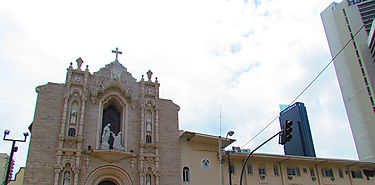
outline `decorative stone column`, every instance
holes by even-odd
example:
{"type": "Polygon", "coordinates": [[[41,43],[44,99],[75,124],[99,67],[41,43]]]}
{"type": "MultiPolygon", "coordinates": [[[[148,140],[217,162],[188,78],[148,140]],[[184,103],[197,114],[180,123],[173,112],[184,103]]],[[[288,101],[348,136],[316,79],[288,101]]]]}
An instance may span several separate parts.
{"type": "Polygon", "coordinates": [[[82,137],[83,127],[84,122],[85,108],[85,102],[86,102],[85,98],[82,97],[81,111],[80,114],[79,130],[79,135],[77,136],[82,137]]]}
{"type": "Polygon", "coordinates": [[[141,109],[141,142],[144,143],[145,143],[145,117],[144,119],[145,115],[145,107],[144,102],[142,102],[141,109]]]}
{"type": "Polygon", "coordinates": [[[140,185],[143,185],[144,184],[143,180],[144,182],[144,173],[140,173],[140,185]]]}
{"type": "Polygon", "coordinates": [[[159,184],[160,177],[159,174],[156,174],[155,180],[156,178],[155,183],[156,185],[160,185],[159,184]]]}
{"type": "Polygon", "coordinates": [[[78,185],[78,179],[79,169],[75,169],[77,170],[74,170],[74,183],[72,184],[77,185],[78,185]]]}
{"type": "Polygon", "coordinates": [[[156,112],[155,121],[155,139],[156,143],[159,143],[159,110],[157,106],[155,112],[156,112]]]}
{"type": "Polygon", "coordinates": [[[64,136],[65,134],[65,130],[66,116],[67,112],[68,98],[70,98],[66,95],[64,98],[64,104],[63,113],[61,121],[61,127],[60,136],[64,136]]]}
{"type": "Polygon", "coordinates": [[[60,169],[55,169],[54,172],[55,170],[55,174],[54,185],[58,185],[59,177],[60,169]]]}

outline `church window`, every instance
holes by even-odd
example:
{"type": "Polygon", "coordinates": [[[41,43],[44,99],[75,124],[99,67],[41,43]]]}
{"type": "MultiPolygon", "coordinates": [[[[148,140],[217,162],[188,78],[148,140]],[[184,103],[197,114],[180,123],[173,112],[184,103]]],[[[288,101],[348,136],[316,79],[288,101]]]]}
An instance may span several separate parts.
{"type": "Polygon", "coordinates": [[[74,137],[75,135],[75,129],[73,128],[69,128],[68,132],[68,136],[74,137]]]}
{"type": "Polygon", "coordinates": [[[63,185],[70,185],[71,176],[70,171],[65,171],[63,175],[62,184],[63,185]]]}
{"type": "Polygon", "coordinates": [[[148,174],[146,176],[146,185],[151,185],[151,176],[152,175],[148,174]]]}
{"type": "Polygon", "coordinates": [[[188,167],[184,167],[183,170],[183,182],[190,182],[190,172],[188,167]]]}
{"type": "Polygon", "coordinates": [[[152,143],[152,140],[150,135],[146,135],[146,143],[152,143]]]}

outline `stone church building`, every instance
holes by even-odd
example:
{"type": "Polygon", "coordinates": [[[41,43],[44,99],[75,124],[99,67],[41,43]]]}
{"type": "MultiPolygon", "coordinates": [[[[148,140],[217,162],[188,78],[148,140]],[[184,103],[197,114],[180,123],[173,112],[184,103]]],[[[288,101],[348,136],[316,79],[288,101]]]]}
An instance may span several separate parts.
{"type": "Polygon", "coordinates": [[[83,60],[79,57],[76,69],[71,62],[67,70],[66,82],[64,84],[50,83],[35,88],[38,94],[35,112],[24,180],[24,184],[29,185],[44,184],[53,185],[114,184],[118,185],[137,184],[174,185],[180,183],[181,177],[175,172],[180,170],[178,119],[179,106],[169,100],[159,98],[159,84],[157,78],[153,78],[151,70],[147,72],[146,79],[143,75],[138,82],[117,59],[118,50],[116,50],[116,60],[93,74],[90,73],[88,67],[81,69],[83,60]]]}
{"type": "MultiPolygon", "coordinates": [[[[66,82],[62,84],[50,82],[35,89],[38,94],[34,118],[33,122],[30,127],[31,137],[23,183],[25,185],[204,185],[225,185],[229,184],[238,185],[243,164],[249,152],[245,150],[226,151],[220,164],[221,151],[236,140],[205,134],[179,130],[178,119],[179,106],[171,101],[159,97],[159,83],[150,70],[138,82],[118,60],[117,56],[120,52],[116,49],[116,60],[95,73],[90,73],[88,67],[81,69],[83,61],[80,57],[75,68],[71,62],[67,70],[66,82]],[[231,168],[231,177],[227,177],[231,168]],[[231,152],[230,156],[227,161],[228,152],[231,152]]],[[[242,184],[320,185],[331,185],[335,184],[350,185],[355,184],[360,185],[375,184],[375,163],[345,160],[312,158],[291,156],[263,154],[255,154],[246,166],[242,184]]]]}

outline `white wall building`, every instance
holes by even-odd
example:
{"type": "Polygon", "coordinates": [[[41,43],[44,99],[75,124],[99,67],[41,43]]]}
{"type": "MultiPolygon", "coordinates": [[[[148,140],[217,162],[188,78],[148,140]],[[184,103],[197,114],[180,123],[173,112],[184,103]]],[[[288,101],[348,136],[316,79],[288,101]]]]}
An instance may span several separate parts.
{"type": "Polygon", "coordinates": [[[375,73],[375,64],[369,48],[367,42],[373,18],[375,14],[375,0],[345,0],[340,3],[332,2],[321,14],[321,16],[329,45],[332,58],[334,58],[334,64],[350,124],[356,145],[357,150],[360,160],[365,161],[375,161],[375,99],[374,95],[375,73]]]}

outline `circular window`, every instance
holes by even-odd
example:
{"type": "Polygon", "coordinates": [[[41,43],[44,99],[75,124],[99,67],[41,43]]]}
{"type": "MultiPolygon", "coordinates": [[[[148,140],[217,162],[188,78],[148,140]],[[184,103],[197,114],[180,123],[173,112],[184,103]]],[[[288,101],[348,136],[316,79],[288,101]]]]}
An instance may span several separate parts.
{"type": "Polygon", "coordinates": [[[203,160],[202,158],[201,164],[203,167],[208,168],[211,166],[209,159],[205,158],[203,160]]]}

